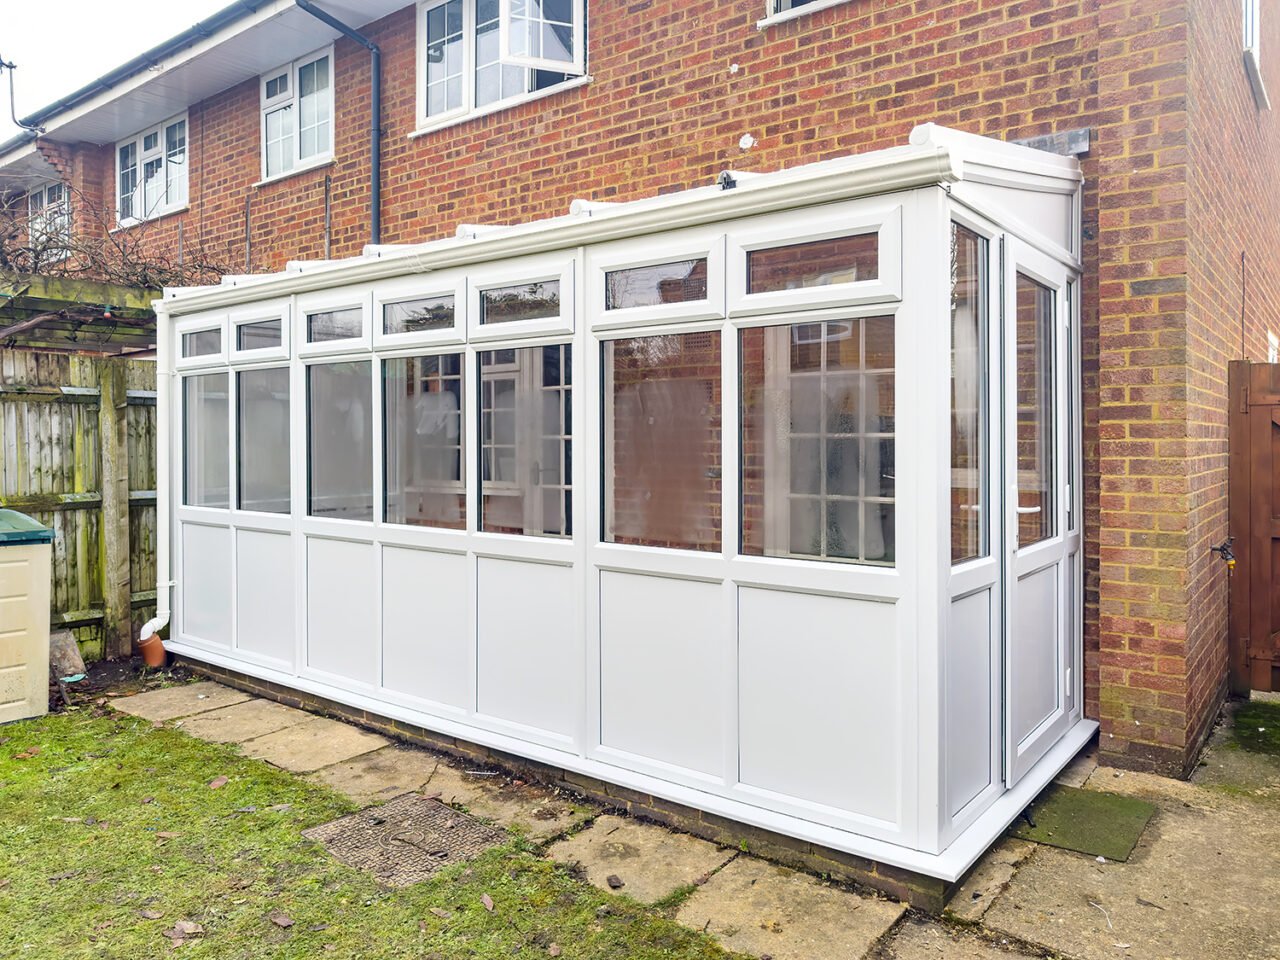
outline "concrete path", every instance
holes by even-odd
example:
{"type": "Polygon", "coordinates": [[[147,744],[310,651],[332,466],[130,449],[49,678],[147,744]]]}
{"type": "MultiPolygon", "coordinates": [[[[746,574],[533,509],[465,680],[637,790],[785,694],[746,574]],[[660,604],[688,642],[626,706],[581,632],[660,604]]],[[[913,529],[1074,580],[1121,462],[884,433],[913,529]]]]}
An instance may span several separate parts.
{"type": "Polygon", "coordinates": [[[818,879],[651,824],[607,814],[579,798],[491,771],[472,770],[466,762],[402,744],[347,724],[298,711],[209,682],[198,682],[111,700],[116,709],[148,720],[172,722],[197,738],[240,745],[243,752],[344,792],[359,804],[380,803],[411,790],[428,793],[502,827],[520,831],[598,887],[661,908],[687,926],[708,931],[732,951],[773,960],[1013,960],[1054,954],[1067,960],[1280,960],[1280,759],[1240,757],[1217,739],[1192,784],[1101,768],[1088,750],[1061,773],[1059,783],[1146,798],[1159,808],[1128,862],[1115,863],[1007,837],[994,846],[952,897],[947,913],[964,926],[911,914],[899,903],[825,884],[818,879]]]}

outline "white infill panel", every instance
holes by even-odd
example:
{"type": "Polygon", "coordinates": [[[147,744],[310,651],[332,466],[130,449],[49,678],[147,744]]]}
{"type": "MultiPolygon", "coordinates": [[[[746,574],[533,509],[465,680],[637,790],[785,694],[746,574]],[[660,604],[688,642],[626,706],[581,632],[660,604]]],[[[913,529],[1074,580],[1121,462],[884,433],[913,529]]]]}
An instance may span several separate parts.
{"type": "Polygon", "coordinates": [[[383,607],[383,687],[398,693],[459,708],[469,707],[474,694],[469,667],[467,558],[463,555],[387,546],[383,551],[382,603],[383,607]]]}
{"type": "Polygon", "coordinates": [[[236,561],[237,649],[292,664],[295,651],[294,577],[293,542],[290,534],[240,530],[236,533],[236,561]]]}
{"type": "Polygon", "coordinates": [[[993,679],[991,672],[992,613],[992,590],[985,589],[952,602],[945,651],[946,811],[952,817],[991,783],[991,757],[993,679]]]}
{"type": "Polygon", "coordinates": [[[550,734],[561,741],[573,737],[579,704],[581,654],[574,627],[574,573],[572,568],[539,563],[479,558],[477,569],[478,596],[477,605],[477,710],[484,715],[550,734]]]}
{"type": "Polygon", "coordinates": [[[601,573],[601,745],[712,776],[721,776],[723,765],[723,682],[720,584],[609,572],[601,573]]]}
{"type": "Polygon", "coordinates": [[[374,578],[373,545],[311,537],[307,543],[308,578],[307,587],[308,631],[307,666],[359,684],[372,685],[376,678],[376,599],[378,595],[374,578]]]}
{"type": "Polygon", "coordinates": [[[1008,646],[1011,675],[1017,679],[1011,695],[1012,747],[1017,747],[1045,721],[1061,709],[1061,665],[1059,661],[1058,616],[1058,594],[1059,564],[1054,564],[1019,578],[1015,600],[1011,642],[1008,646]]]}
{"type": "Polygon", "coordinates": [[[203,643],[229,647],[231,643],[232,613],[231,599],[231,532],[228,528],[186,523],[182,525],[183,573],[183,614],[182,633],[189,638],[203,643]]]}
{"type": "Polygon", "coordinates": [[[742,784],[889,823],[899,820],[902,745],[896,609],[891,603],[742,588],[739,593],[739,703],[740,779],[742,784]]]}

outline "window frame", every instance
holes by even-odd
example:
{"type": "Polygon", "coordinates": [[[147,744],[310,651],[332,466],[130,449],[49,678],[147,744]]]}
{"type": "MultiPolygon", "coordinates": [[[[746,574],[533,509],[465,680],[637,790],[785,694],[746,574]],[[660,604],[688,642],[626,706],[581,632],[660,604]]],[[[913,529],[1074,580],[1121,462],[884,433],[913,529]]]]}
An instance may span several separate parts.
{"type": "Polygon", "coordinates": [[[500,0],[498,39],[500,61],[524,69],[567,74],[564,81],[538,89],[532,89],[481,105],[475,103],[475,55],[476,35],[475,0],[463,0],[462,102],[460,106],[433,115],[427,113],[426,79],[427,11],[450,0],[418,0],[416,8],[415,37],[415,129],[409,136],[419,135],[469,119],[500,111],[519,104],[571,88],[592,79],[586,72],[587,60],[586,20],[588,0],[574,0],[576,18],[575,37],[576,55],[572,70],[566,65],[531,67],[522,57],[519,63],[503,56],[502,12],[509,12],[508,0],[500,0]]]}
{"type": "Polygon", "coordinates": [[[174,364],[175,370],[197,369],[215,366],[225,367],[228,361],[228,332],[227,315],[222,313],[213,315],[206,314],[176,322],[174,328],[175,359],[174,364]],[[220,351],[189,357],[183,356],[183,343],[185,335],[217,329],[220,334],[220,351]]]}
{"type": "Polygon", "coordinates": [[[465,270],[452,271],[436,271],[428,274],[377,282],[373,287],[372,336],[374,348],[396,349],[404,347],[466,344],[468,304],[467,278],[465,270]],[[454,320],[451,326],[432,330],[386,333],[384,327],[383,311],[387,305],[428,298],[452,296],[454,300],[454,320]]]}
{"type": "MultiPolygon", "coordinates": [[[[33,231],[38,228],[41,232],[41,242],[69,245],[72,239],[72,225],[70,201],[68,186],[64,181],[59,181],[46,183],[27,193],[27,232],[30,243],[35,247],[33,231]],[[55,204],[61,207],[60,223],[55,236],[49,232],[49,210],[55,204]],[[61,194],[61,199],[52,202],[48,200],[49,191],[57,189],[61,194]],[[33,210],[32,204],[38,196],[40,200],[40,208],[33,210]]],[[[72,251],[66,247],[47,252],[47,262],[60,262],[68,257],[72,251]]]]}
{"type": "Polygon", "coordinates": [[[290,359],[291,303],[289,297],[276,300],[265,301],[232,310],[228,318],[228,335],[226,348],[231,361],[237,363],[275,362],[290,359]],[[238,332],[242,326],[274,319],[281,320],[281,342],[278,346],[242,349],[239,345],[238,332]]]}
{"type": "Polygon", "coordinates": [[[372,289],[367,283],[297,295],[295,299],[294,321],[297,337],[296,353],[301,357],[308,358],[371,350],[371,339],[372,289]],[[362,318],[361,334],[353,337],[313,342],[309,341],[307,328],[310,315],[346,309],[360,309],[362,318]]]}
{"type": "Polygon", "coordinates": [[[512,0],[499,0],[499,56],[502,61],[509,64],[547,72],[562,73],[572,76],[580,76],[585,73],[585,2],[572,2],[573,60],[566,62],[546,58],[515,54],[512,50],[513,26],[512,0]]]}
{"type": "Polygon", "coordinates": [[[114,147],[114,206],[117,228],[124,228],[155,220],[185,209],[189,206],[190,188],[191,128],[188,112],[184,110],[156,124],[150,125],[130,137],[117,141],[114,147]],[[178,123],[183,123],[185,132],[185,159],[182,165],[181,197],[173,202],[168,201],[167,130],[178,123]],[[152,210],[145,210],[145,181],[143,171],[147,162],[159,158],[164,179],[165,200],[152,210]],[[133,209],[128,217],[122,216],[122,209],[120,151],[127,146],[133,146],[136,179],[132,193],[133,209]],[[144,150],[145,139],[152,134],[157,134],[157,146],[150,150],[144,150]]]}
{"type": "Polygon", "coordinates": [[[332,162],[335,157],[336,118],[334,52],[334,45],[331,44],[259,75],[260,110],[259,123],[260,182],[274,181],[332,162]],[[329,62],[329,83],[327,91],[329,110],[329,132],[327,149],[307,158],[301,158],[301,138],[298,69],[326,57],[329,62]],[[292,140],[291,167],[272,173],[267,170],[267,115],[285,106],[292,107],[294,122],[292,140]],[[284,74],[288,79],[288,91],[267,99],[267,83],[284,74]]]}
{"type": "Polygon", "coordinates": [[[802,17],[812,13],[838,6],[850,1],[848,0],[815,0],[802,6],[784,10],[779,9],[779,0],[766,0],[766,15],[755,23],[758,30],[763,30],[773,25],[802,17]]]}
{"type": "Polygon", "coordinates": [[[723,231],[692,230],[670,235],[670,242],[622,240],[589,250],[586,259],[587,291],[587,313],[593,331],[682,321],[693,322],[725,317],[725,251],[726,237],[723,231]],[[707,262],[707,296],[704,300],[623,308],[607,309],[607,275],[615,271],[704,258],[707,262]]]}
{"type": "Polygon", "coordinates": [[[470,273],[467,278],[466,321],[467,338],[469,342],[484,343],[501,340],[515,340],[539,336],[562,334],[572,336],[575,326],[575,257],[572,252],[537,255],[504,261],[497,267],[490,266],[470,273]],[[485,290],[546,281],[560,281],[560,307],[558,316],[484,324],[481,297],[485,290]]]}

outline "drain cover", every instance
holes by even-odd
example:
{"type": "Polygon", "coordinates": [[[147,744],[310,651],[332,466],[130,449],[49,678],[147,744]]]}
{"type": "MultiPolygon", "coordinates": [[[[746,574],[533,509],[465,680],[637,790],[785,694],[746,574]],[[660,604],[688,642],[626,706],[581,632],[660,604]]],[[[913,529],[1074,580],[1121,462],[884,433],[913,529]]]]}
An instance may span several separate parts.
{"type": "Polygon", "coordinates": [[[443,865],[470,859],[505,840],[503,833],[485,825],[435,800],[409,792],[388,802],[303,831],[304,837],[323,843],[332,855],[349,866],[372,873],[382,882],[395,886],[403,886],[426,880],[443,865]]]}

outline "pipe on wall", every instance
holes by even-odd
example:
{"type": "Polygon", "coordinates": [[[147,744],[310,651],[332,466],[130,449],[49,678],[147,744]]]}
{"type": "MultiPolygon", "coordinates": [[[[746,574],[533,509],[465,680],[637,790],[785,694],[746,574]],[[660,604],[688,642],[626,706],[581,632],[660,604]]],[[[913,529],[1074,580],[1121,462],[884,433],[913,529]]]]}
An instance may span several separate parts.
{"type": "Polygon", "coordinates": [[[379,47],[361,33],[316,6],[309,0],[295,0],[296,6],[363,46],[370,52],[371,84],[370,117],[371,155],[370,238],[372,244],[380,244],[381,170],[381,123],[381,55],[379,47]]]}

